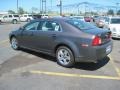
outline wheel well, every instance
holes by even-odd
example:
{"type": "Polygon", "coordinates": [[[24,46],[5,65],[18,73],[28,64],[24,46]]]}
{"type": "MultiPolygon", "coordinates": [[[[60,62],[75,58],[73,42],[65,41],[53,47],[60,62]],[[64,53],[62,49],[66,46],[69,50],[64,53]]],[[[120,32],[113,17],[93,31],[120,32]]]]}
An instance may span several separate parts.
{"type": "Polygon", "coordinates": [[[17,19],[13,19],[12,21],[16,20],[17,22],[17,19]]]}
{"type": "Polygon", "coordinates": [[[69,46],[65,44],[60,44],[56,46],[54,52],[55,54],[57,50],[57,49],[62,46],[64,46],[68,48],[72,51],[72,52],[74,56],[74,53],[70,46],[69,46]]]}
{"type": "Polygon", "coordinates": [[[15,35],[11,35],[13,36],[10,36],[10,43],[11,41],[11,40],[14,36],[15,38],[15,35]]]}

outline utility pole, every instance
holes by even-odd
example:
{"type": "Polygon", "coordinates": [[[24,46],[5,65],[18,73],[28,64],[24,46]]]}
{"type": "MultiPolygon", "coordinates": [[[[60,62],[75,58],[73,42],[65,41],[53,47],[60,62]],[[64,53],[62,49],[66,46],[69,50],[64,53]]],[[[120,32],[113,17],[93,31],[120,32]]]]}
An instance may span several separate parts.
{"type": "Polygon", "coordinates": [[[17,15],[19,13],[18,10],[19,9],[18,2],[19,4],[18,0],[17,1],[17,15]]]}
{"type": "Polygon", "coordinates": [[[117,14],[118,8],[120,3],[116,3],[116,16],[117,14]]]}
{"type": "Polygon", "coordinates": [[[40,7],[40,15],[41,13],[41,2],[43,1],[40,0],[39,5],[40,3],[39,9],[40,7]]]}
{"type": "Polygon", "coordinates": [[[52,10],[52,0],[51,1],[51,12],[52,10]]]}
{"type": "Polygon", "coordinates": [[[60,14],[62,17],[62,0],[60,0],[60,14]]]}
{"type": "Polygon", "coordinates": [[[60,9],[60,16],[62,16],[62,0],[58,0],[58,4],[57,5],[60,9]]]}
{"type": "Polygon", "coordinates": [[[42,15],[44,13],[45,15],[46,11],[46,0],[42,0],[42,15]]]}

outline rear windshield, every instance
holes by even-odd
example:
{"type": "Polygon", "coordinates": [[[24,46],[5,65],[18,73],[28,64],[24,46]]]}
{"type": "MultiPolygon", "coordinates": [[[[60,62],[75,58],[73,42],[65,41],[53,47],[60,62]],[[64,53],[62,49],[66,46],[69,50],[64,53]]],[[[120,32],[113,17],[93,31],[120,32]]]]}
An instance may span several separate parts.
{"type": "Polygon", "coordinates": [[[120,18],[114,18],[112,19],[111,20],[111,24],[120,24],[120,18]]]}
{"type": "Polygon", "coordinates": [[[71,19],[72,20],[67,20],[66,22],[79,29],[82,30],[94,28],[96,28],[96,26],[94,26],[94,25],[83,21],[71,19]]]}

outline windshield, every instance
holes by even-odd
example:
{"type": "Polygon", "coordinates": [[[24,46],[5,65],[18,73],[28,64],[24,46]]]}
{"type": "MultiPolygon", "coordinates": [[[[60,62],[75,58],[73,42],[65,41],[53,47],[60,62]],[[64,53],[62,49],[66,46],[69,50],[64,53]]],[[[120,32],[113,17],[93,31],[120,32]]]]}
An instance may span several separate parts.
{"type": "Polygon", "coordinates": [[[78,20],[74,20],[73,19],[65,21],[73,26],[77,27],[78,29],[83,30],[88,29],[95,28],[97,27],[92,24],[78,20]]]}
{"type": "Polygon", "coordinates": [[[111,20],[111,24],[120,24],[120,18],[114,18],[112,19],[111,20]]]}

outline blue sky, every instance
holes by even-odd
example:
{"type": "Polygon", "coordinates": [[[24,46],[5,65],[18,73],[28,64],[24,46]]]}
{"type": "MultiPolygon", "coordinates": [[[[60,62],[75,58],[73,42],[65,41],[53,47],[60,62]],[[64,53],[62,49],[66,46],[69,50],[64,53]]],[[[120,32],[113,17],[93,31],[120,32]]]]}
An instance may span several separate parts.
{"type": "MultiPolygon", "coordinates": [[[[66,5],[76,3],[88,1],[88,2],[100,4],[104,5],[108,5],[115,6],[117,2],[120,2],[120,0],[83,0],[85,1],[81,0],[61,0],[63,1],[63,5],[66,5]]],[[[0,0],[0,11],[7,11],[11,9],[11,10],[15,10],[16,12],[16,6],[17,8],[16,3],[17,0],[0,0]]],[[[39,1],[41,0],[19,0],[19,6],[24,8],[26,11],[30,11],[32,7],[35,7],[39,9],[40,5],[39,7],[39,1]]],[[[52,6],[56,6],[57,4],[57,0],[53,0],[52,1],[52,6]]],[[[49,9],[51,5],[50,1],[51,1],[51,0],[46,0],[47,1],[47,5],[49,9]]]]}

